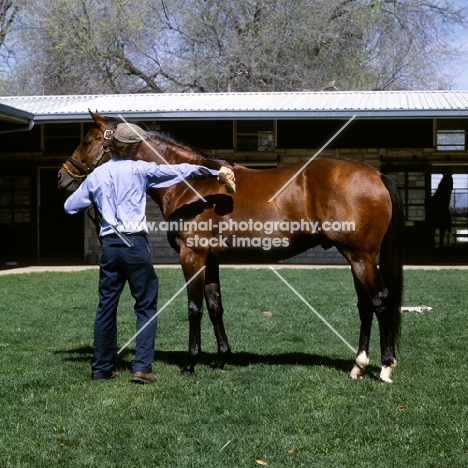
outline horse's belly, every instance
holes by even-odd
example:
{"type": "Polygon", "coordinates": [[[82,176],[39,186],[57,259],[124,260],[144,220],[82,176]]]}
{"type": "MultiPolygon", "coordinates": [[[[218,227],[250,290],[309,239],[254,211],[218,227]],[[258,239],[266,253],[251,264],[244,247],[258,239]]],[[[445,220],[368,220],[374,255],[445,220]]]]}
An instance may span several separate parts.
{"type": "Polygon", "coordinates": [[[296,237],[282,236],[271,237],[265,236],[251,237],[234,236],[227,241],[229,248],[219,252],[219,257],[223,263],[271,263],[287,259],[300,254],[311,248],[321,244],[323,240],[319,235],[313,234],[304,236],[296,237]]]}

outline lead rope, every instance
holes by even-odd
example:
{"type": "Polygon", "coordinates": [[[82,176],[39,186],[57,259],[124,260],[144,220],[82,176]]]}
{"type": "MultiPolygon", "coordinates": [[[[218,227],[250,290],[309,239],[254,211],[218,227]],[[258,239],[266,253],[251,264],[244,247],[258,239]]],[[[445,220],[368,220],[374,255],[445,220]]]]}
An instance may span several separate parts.
{"type": "Polygon", "coordinates": [[[92,205],[86,211],[87,215],[89,218],[93,223],[95,227],[96,234],[102,246],[102,241],[100,237],[100,231],[102,223],[102,216],[95,206],[96,205],[92,205]]]}

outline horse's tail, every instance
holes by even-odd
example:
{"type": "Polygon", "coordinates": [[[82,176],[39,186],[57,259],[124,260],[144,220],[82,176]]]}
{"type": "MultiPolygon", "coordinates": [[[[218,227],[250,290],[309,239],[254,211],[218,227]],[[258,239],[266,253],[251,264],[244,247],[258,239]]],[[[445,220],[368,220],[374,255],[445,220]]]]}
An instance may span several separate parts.
{"type": "Polygon", "coordinates": [[[380,253],[379,269],[382,280],[389,292],[390,310],[389,322],[390,330],[394,337],[396,342],[398,342],[401,328],[401,316],[400,309],[402,301],[403,289],[403,280],[402,241],[404,224],[403,205],[399,190],[395,183],[387,176],[384,175],[380,176],[390,195],[392,204],[392,215],[391,220],[381,246],[380,253]]]}

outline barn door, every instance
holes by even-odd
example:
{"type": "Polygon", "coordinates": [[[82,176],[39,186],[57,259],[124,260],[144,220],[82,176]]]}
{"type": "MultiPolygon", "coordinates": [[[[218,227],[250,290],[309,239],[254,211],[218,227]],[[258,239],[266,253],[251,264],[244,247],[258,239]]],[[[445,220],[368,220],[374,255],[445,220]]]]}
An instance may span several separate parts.
{"type": "Polygon", "coordinates": [[[64,194],[59,191],[57,187],[57,175],[59,168],[39,168],[39,198],[38,202],[39,224],[38,234],[39,240],[39,264],[82,264],[84,261],[84,218],[82,214],[70,216],[65,213],[63,208],[64,200],[64,194]]]}
{"type": "Polygon", "coordinates": [[[431,192],[433,197],[438,198],[439,202],[437,206],[441,209],[448,204],[448,213],[442,211],[441,221],[446,220],[447,226],[441,246],[439,229],[434,231],[433,254],[433,259],[434,263],[458,264],[468,264],[468,164],[463,165],[458,163],[451,166],[435,165],[432,166],[431,183],[431,192]],[[442,182],[446,177],[450,181],[449,186],[442,182]],[[450,194],[450,187],[453,185],[452,189],[450,194]]]}
{"type": "Polygon", "coordinates": [[[404,246],[404,262],[407,264],[432,264],[432,235],[428,215],[427,208],[430,197],[430,172],[426,167],[392,166],[388,166],[382,171],[394,180],[399,188],[403,200],[405,221],[404,246]]]}
{"type": "Polygon", "coordinates": [[[35,171],[29,168],[16,165],[12,166],[5,165],[0,175],[0,269],[35,264],[37,253],[36,235],[37,233],[35,205],[36,185],[35,171]]]}

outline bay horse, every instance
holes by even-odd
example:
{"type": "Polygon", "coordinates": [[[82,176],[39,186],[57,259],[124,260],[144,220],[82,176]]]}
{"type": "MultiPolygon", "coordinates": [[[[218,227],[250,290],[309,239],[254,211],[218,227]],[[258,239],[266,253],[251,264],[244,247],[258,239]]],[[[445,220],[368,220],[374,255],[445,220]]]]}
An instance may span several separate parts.
{"type": "MultiPolygon", "coordinates": [[[[335,246],[350,264],[358,300],[357,304],[361,323],[357,356],[349,377],[360,379],[369,361],[369,345],[373,314],[378,318],[382,368],[379,379],[391,383],[392,372],[396,364],[395,346],[400,334],[400,309],[403,283],[402,250],[403,211],[399,191],[391,179],[365,163],[341,159],[322,159],[313,161],[301,171],[301,163],[279,168],[259,170],[233,165],[237,188],[236,193],[228,193],[214,178],[189,181],[196,193],[183,182],[169,188],[152,189],[149,194],[160,208],[165,219],[181,226],[167,233],[170,244],[178,253],[186,282],[195,277],[187,286],[189,330],[189,346],[188,361],[182,371],[185,375],[192,375],[201,353],[201,322],[204,298],[217,341],[218,356],[215,367],[222,370],[231,353],[223,321],[219,268],[220,262],[250,263],[257,262],[270,263],[289,258],[317,245],[327,248],[335,246]],[[344,222],[354,223],[354,229],[340,229],[344,222]],[[288,229],[283,227],[294,226],[302,229],[288,229]],[[337,229],[324,229],[333,225],[337,229]]],[[[95,167],[107,161],[106,140],[119,121],[90,112],[95,124],[57,174],[59,189],[73,191],[95,167]]],[[[136,158],[161,164],[160,155],[170,164],[191,163],[217,169],[229,163],[212,158],[159,132],[149,130],[147,144],[143,144],[136,158]]]]}

